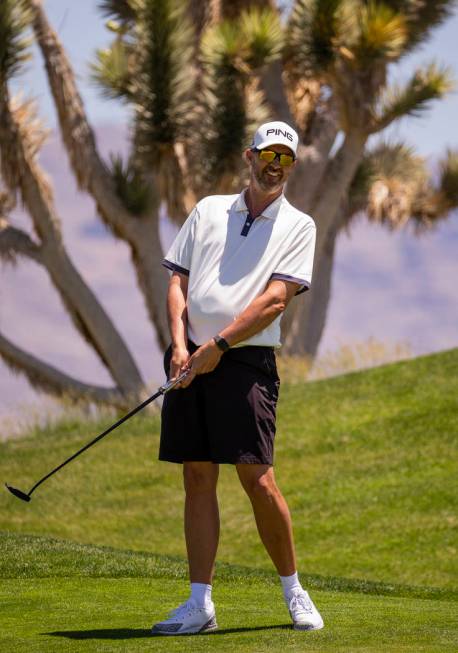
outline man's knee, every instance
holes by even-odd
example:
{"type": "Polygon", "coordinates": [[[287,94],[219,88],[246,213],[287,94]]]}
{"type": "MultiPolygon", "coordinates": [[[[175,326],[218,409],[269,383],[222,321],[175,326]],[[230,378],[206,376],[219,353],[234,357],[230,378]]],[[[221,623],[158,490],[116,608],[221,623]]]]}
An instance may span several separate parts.
{"type": "Polygon", "coordinates": [[[198,463],[188,462],[183,464],[183,475],[185,492],[188,494],[198,494],[211,492],[215,492],[218,478],[218,466],[211,463],[198,463]]]}
{"type": "Polygon", "coordinates": [[[265,470],[258,471],[253,468],[253,470],[239,470],[239,477],[244,488],[251,500],[266,500],[271,501],[276,497],[281,496],[281,495],[275,480],[272,468],[265,470]]]}

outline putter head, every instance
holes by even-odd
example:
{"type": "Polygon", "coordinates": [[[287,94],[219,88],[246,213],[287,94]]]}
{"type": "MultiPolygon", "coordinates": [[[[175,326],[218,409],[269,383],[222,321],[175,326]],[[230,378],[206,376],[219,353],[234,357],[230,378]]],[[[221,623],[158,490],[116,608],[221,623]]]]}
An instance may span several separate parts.
{"type": "Polygon", "coordinates": [[[26,502],[30,502],[31,498],[28,494],[25,493],[20,490],[10,486],[6,483],[5,484],[6,488],[15,496],[20,499],[26,502]]]}

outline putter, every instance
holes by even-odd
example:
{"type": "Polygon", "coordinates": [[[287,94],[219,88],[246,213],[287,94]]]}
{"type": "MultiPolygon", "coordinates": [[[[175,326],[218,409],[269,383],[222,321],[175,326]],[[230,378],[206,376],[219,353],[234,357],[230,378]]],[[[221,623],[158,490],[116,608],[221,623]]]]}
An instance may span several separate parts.
{"type": "Polygon", "coordinates": [[[26,493],[5,483],[6,488],[16,497],[26,502],[30,502],[32,493],[44,482],[54,474],[77,457],[96,443],[149,404],[161,395],[165,394],[174,387],[184,380],[189,372],[189,369],[176,378],[168,381],[160,387],[156,393],[147,399],[99,435],[53,470],[37,482],[28,493],[26,493]]]}

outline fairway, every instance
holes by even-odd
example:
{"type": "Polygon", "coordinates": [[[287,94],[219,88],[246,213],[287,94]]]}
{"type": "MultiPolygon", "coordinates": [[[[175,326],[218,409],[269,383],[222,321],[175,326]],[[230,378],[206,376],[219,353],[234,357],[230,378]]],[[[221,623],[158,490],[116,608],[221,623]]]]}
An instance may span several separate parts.
{"type": "MultiPolygon", "coordinates": [[[[339,653],[454,653],[458,650],[457,523],[458,349],[313,383],[282,386],[279,408],[276,475],[293,512],[300,576],[323,616],[326,628],[315,632],[293,632],[277,578],[258,539],[249,503],[237,482],[232,467],[222,469],[220,487],[222,534],[214,590],[219,631],[195,638],[150,638],[150,626],[186,598],[188,589],[182,532],[182,484],[180,467],[156,462],[159,422],[157,417],[136,418],[49,480],[26,505],[5,491],[0,493],[0,651],[28,653],[60,651],[188,651],[213,650],[245,652],[300,651],[339,653]]],[[[103,422],[64,421],[53,427],[0,443],[0,478],[27,491],[39,477],[109,425],[103,422]]]]}
{"type": "MultiPolygon", "coordinates": [[[[273,574],[250,572],[225,565],[218,570],[214,593],[219,630],[212,634],[172,638],[150,636],[150,625],[186,598],[185,561],[172,561],[133,552],[106,550],[39,538],[28,539],[1,535],[2,548],[7,554],[2,569],[2,576],[17,574],[20,578],[4,578],[0,585],[0,650],[15,653],[78,651],[199,651],[216,650],[260,653],[266,651],[301,651],[343,653],[358,651],[362,653],[399,652],[451,653],[457,651],[458,639],[457,596],[449,593],[447,598],[426,599],[417,597],[413,588],[389,587],[379,589],[408,596],[390,596],[359,592],[339,592],[323,589],[312,592],[325,620],[325,629],[310,633],[293,631],[279,587],[273,574]],[[95,577],[110,570],[120,578],[95,577]],[[147,571],[151,577],[133,577],[147,571]]],[[[335,579],[329,579],[329,586],[335,585],[335,579]]],[[[375,593],[376,588],[365,587],[375,593]]]]}

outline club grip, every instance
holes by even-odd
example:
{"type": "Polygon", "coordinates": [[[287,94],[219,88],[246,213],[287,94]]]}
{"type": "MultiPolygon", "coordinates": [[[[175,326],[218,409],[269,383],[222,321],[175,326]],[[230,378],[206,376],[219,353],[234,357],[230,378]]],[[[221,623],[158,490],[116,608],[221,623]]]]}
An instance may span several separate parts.
{"type": "Polygon", "coordinates": [[[159,393],[160,391],[163,395],[164,394],[180,383],[180,382],[184,380],[189,373],[189,370],[187,370],[184,372],[176,378],[168,381],[159,388],[159,393]]]}

